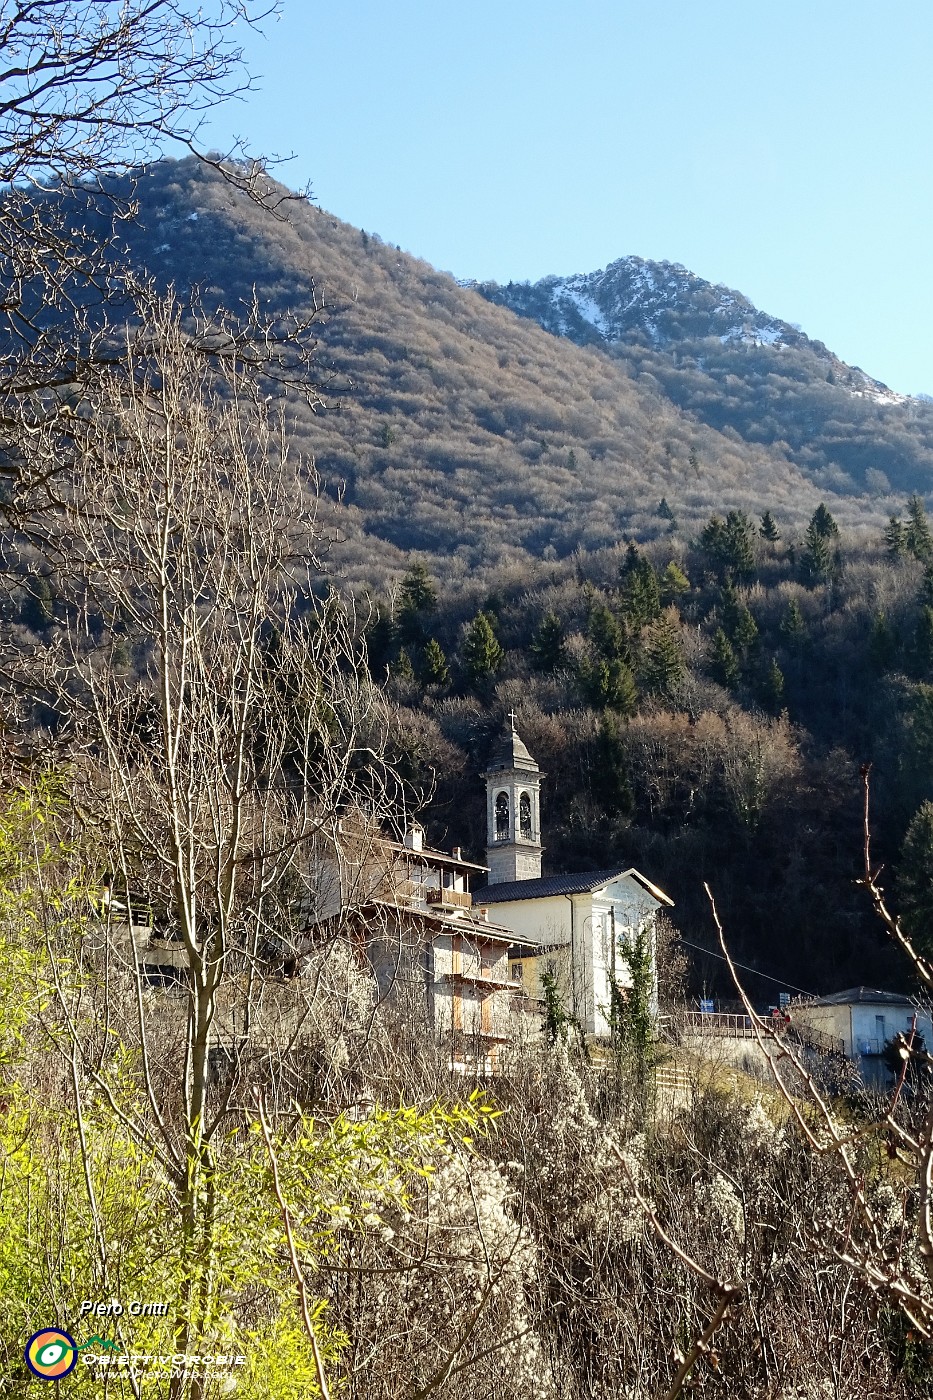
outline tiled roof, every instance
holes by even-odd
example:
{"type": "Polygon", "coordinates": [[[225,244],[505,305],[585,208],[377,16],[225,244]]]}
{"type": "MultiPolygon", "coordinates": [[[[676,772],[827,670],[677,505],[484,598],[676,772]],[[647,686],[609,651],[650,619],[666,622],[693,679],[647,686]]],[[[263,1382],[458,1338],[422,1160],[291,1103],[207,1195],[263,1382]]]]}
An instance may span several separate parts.
{"type": "Polygon", "coordinates": [[[509,728],[502,733],[493,750],[486,771],[490,773],[503,770],[538,772],[538,766],[530,754],[525,744],[514,729],[509,728]]]}
{"type": "Polygon", "coordinates": [[[857,1004],[894,1004],[907,1007],[912,1004],[907,996],[859,986],[808,1001],[807,1005],[822,1006],[857,1004]]]}
{"type": "Polygon", "coordinates": [[[615,867],[605,870],[557,875],[519,881],[496,883],[473,893],[474,904],[483,905],[509,901],[542,898],[560,895],[592,892],[623,876],[630,876],[660,902],[672,905],[673,901],[632,868],[615,867]]]}

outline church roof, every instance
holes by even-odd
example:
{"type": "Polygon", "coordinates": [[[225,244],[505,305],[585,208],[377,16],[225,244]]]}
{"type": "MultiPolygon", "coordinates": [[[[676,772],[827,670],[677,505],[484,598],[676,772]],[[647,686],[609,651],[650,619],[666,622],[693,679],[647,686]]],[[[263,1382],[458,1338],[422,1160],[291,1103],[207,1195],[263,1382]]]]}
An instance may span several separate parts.
{"type": "Polygon", "coordinates": [[[614,867],[607,870],[566,874],[492,884],[474,892],[474,903],[480,905],[582,893],[593,892],[624,876],[628,876],[643,887],[657,902],[673,907],[673,900],[632,867],[614,867]]]}
{"type": "Polygon", "coordinates": [[[539,771],[537,764],[530,754],[526,746],[514,728],[506,727],[492,751],[487,769],[488,773],[511,770],[535,772],[539,771]]]}

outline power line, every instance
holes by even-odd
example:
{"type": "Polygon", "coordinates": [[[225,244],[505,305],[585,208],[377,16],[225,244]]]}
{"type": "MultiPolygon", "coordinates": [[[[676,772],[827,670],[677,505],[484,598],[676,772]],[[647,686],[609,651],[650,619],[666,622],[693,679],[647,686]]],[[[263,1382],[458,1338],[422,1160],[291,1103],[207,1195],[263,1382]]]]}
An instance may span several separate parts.
{"type": "MultiPolygon", "coordinates": [[[[817,994],[797,986],[783,979],[777,979],[754,968],[731,959],[732,966],[733,966],[784,988],[796,991],[808,997],[815,997],[817,994]]],[[[722,955],[700,945],[695,945],[678,935],[678,941],[686,946],[727,963],[730,961],[722,955]]]]}

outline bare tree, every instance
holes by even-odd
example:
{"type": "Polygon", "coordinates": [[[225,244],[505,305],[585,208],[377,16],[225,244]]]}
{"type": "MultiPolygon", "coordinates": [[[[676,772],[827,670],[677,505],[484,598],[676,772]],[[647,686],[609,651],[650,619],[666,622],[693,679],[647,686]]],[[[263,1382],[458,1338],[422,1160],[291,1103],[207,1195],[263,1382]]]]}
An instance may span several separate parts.
{"type": "MultiPolygon", "coordinates": [[[[315,911],[321,846],[340,859],[342,813],[382,813],[395,799],[381,749],[385,726],[379,693],[371,686],[352,612],[319,581],[315,552],[324,534],[316,515],[312,473],[289,460],[282,422],[233,355],[217,366],[183,330],[177,306],[158,306],[125,351],[131,373],[100,371],[86,390],[67,443],[68,483],[49,487],[31,515],[29,536],[54,580],[60,603],[58,622],[37,654],[12,661],[23,704],[41,694],[54,717],[48,737],[55,763],[67,766],[73,806],[112,873],[108,903],[117,933],[97,949],[96,978],[58,983],[78,1092],[88,1078],[174,1183],[190,1268],[178,1311],[182,1349],[213,1314],[216,1282],[212,1264],[218,1134],[252,1110],[246,1065],[260,1066],[283,1038],[293,1048],[301,1039],[302,997],[282,995],[274,1025],[255,1021],[259,983],[299,963],[315,911]],[[104,957],[126,985],[135,1014],[144,1096],[133,1109],[118,1101],[107,1073],[101,975],[104,957]],[[150,954],[139,941],[158,943],[180,999],[147,995],[150,954]],[[146,357],[136,373],[137,340],[146,357]]],[[[54,418],[30,438],[29,472],[49,486],[63,445],[54,418]]]]}

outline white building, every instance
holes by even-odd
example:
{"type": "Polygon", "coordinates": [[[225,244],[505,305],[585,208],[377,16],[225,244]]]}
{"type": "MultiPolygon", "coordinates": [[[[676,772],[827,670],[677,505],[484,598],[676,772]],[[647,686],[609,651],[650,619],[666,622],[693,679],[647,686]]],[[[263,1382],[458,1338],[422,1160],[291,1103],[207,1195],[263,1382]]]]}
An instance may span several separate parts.
{"type": "Polygon", "coordinates": [[[650,928],[658,911],[674,902],[633,867],[617,866],[599,871],[547,876],[541,875],[540,770],[515,729],[513,714],[483,775],[487,785],[487,861],[490,872],[488,886],[473,893],[473,903],[527,946],[513,949],[512,974],[532,997],[540,997],[542,975],[547,972],[554,976],[565,1006],[588,1036],[609,1036],[613,982],[620,990],[632,984],[624,954],[640,930],[650,928]]]}
{"type": "Polygon", "coordinates": [[[797,1003],[791,1007],[791,1023],[807,1025],[841,1042],[846,1057],[858,1062],[865,1083],[883,1085],[890,1076],[881,1057],[885,1044],[899,1034],[909,1037],[914,1023],[928,1053],[933,1047],[933,1029],[929,1012],[920,1009],[906,996],[860,986],[823,997],[797,1003]]]}

